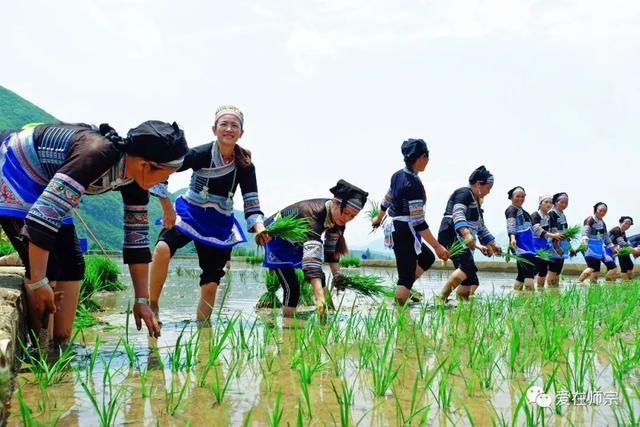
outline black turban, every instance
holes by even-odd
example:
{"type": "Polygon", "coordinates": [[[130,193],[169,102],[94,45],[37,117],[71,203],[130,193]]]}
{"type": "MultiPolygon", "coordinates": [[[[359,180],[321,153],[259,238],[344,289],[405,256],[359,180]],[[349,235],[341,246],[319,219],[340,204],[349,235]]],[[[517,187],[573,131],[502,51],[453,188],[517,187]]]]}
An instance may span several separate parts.
{"type": "Polygon", "coordinates": [[[628,219],[630,221],[630,225],[633,225],[634,223],[632,217],[628,216],[624,216],[620,217],[619,223],[623,223],[624,221],[628,219]]]}
{"type": "Polygon", "coordinates": [[[329,190],[335,198],[341,200],[341,207],[343,208],[348,205],[360,211],[365,205],[368,197],[368,193],[344,180],[340,179],[336,185],[329,190]]]}
{"type": "Polygon", "coordinates": [[[404,157],[405,162],[413,162],[421,156],[425,155],[429,158],[429,153],[426,142],[421,139],[408,139],[402,143],[401,150],[404,157]]]}
{"type": "Polygon", "coordinates": [[[525,192],[524,188],[520,186],[517,186],[508,191],[508,199],[511,200],[513,196],[513,194],[518,190],[522,190],[520,191],[525,192]]]}
{"type": "Polygon", "coordinates": [[[568,194],[565,192],[560,192],[555,194],[554,194],[552,198],[552,203],[555,205],[559,200],[559,199],[564,197],[568,198],[568,194]]]}
{"type": "Polygon", "coordinates": [[[484,165],[482,165],[475,169],[472,173],[469,178],[469,184],[473,185],[477,182],[480,182],[481,184],[485,184],[490,182],[493,183],[493,175],[486,169],[484,165]]]}

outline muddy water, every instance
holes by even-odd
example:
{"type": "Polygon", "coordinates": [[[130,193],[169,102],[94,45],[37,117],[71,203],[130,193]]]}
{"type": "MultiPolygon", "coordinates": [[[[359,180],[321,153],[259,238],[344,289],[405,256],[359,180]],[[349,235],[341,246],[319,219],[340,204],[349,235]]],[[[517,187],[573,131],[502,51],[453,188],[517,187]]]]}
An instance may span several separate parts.
{"type": "MultiPolygon", "coordinates": [[[[341,309],[328,319],[329,325],[316,326],[316,330],[330,331],[323,349],[310,337],[309,331],[295,328],[270,310],[254,310],[255,303],[264,290],[262,269],[235,263],[219,289],[215,320],[210,328],[198,328],[193,321],[198,293],[197,262],[181,260],[172,264],[173,271],[165,287],[161,303],[162,335],[158,340],[150,339],[130,325],[128,333],[124,325],[130,292],[122,292],[101,297],[100,302],[106,310],[98,316],[105,324],[82,331],[78,334],[73,370],[62,381],[43,390],[33,383],[33,376],[25,371],[18,379],[26,405],[31,409],[33,418],[42,424],[75,425],[100,425],[100,419],[88,395],[93,394],[99,407],[114,401],[117,411],[111,423],[118,425],[256,425],[275,425],[274,417],[281,412],[280,425],[330,425],[341,424],[339,397],[344,399],[343,383],[352,390],[353,400],[345,416],[349,425],[378,426],[409,425],[490,425],[502,418],[511,426],[514,412],[518,413],[515,425],[527,425],[525,411],[544,416],[546,422],[555,425],[599,425],[616,424],[612,407],[603,405],[563,406],[559,415],[535,405],[523,404],[523,395],[531,383],[542,386],[551,373],[548,365],[529,364],[521,372],[510,374],[506,366],[504,347],[486,356],[496,358],[491,386],[482,386],[480,369],[468,367],[469,352],[454,353],[449,332],[416,320],[421,317],[435,320],[432,309],[413,308],[400,335],[388,347],[389,368],[399,372],[382,397],[374,396],[372,366],[366,362],[370,341],[381,352],[388,336],[395,333],[386,319],[395,316],[393,309],[380,310],[380,302],[358,297],[349,292],[335,298],[341,309]],[[214,363],[206,364],[229,324],[232,331],[214,363]],[[306,389],[310,406],[306,402],[300,371],[316,368],[306,389]],[[222,403],[217,403],[213,384],[228,385],[222,403]],[[171,354],[178,348],[183,352],[177,368],[171,369],[171,354]],[[122,339],[127,339],[135,354],[131,363],[124,349],[122,339]],[[187,350],[193,350],[192,367],[187,367],[187,350]],[[97,356],[93,370],[89,371],[93,352],[97,356]],[[101,342],[99,349],[93,347],[97,336],[101,342]],[[180,276],[174,272],[178,264],[182,270],[180,276]],[[376,320],[370,318],[382,312],[383,316],[376,320]],[[447,394],[452,402],[445,404],[447,394]],[[349,326],[350,319],[359,319],[349,326]]],[[[592,354],[595,375],[589,390],[616,391],[607,355],[592,354]]],[[[509,291],[513,274],[481,274],[480,292],[487,301],[509,291]]],[[[416,283],[416,288],[429,296],[438,291],[446,277],[446,272],[430,272],[416,283]]],[[[9,425],[22,425],[17,392],[13,394],[9,425]]],[[[379,275],[392,284],[395,272],[389,269],[366,268],[362,273],[379,275]]],[[[628,378],[637,388],[640,384],[640,377],[637,367],[628,378]]],[[[312,309],[303,307],[301,316],[315,322],[312,309]]],[[[442,318],[451,323],[454,309],[447,309],[442,318]]],[[[637,399],[632,399],[637,418],[640,408],[637,399]]]]}

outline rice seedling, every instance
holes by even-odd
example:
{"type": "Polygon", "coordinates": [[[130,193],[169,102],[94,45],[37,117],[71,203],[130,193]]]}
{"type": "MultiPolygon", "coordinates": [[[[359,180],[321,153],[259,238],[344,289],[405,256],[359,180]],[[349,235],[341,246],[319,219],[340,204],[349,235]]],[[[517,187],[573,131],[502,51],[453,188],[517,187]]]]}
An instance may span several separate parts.
{"type": "Polygon", "coordinates": [[[195,278],[199,277],[200,273],[197,270],[193,269],[188,269],[181,266],[177,266],[175,270],[176,275],[179,277],[184,277],[195,278]]]}
{"type": "Polygon", "coordinates": [[[574,252],[577,254],[586,252],[588,248],[588,245],[584,243],[582,243],[575,248],[574,247],[574,252]]]}
{"type": "Polygon", "coordinates": [[[525,258],[521,256],[516,255],[514,252],[513,248],[509,248],[500,255],[494,253],[494,256],[503,258],[508,264],[512,259],[518,263],[529,265],[533,266],[534,264],[532,262],[525,258]]]}
{"type": "Polygon", "coordinates": [[[114,425],[117,417],[122,407],[126,394],[127,387],[121,382],[115,389],[113,383],[113,377],[120,371],[118,370],[112,373],[110,369],[111,358],[106,365],[102,380],[101,398],[99,402],[94,392],[84,380],[78,371],[76,376],[82,388],[89,399],[96,413],[100,426],[105,427],[114,425]]]}
{"type": "Polygon", "coordinates": [[[582,232],[582,226],[578,225],[574,225],[574,226],[569,227],[564,231],[561,234],[568,239],[572,240],[580,236],[582,232]]]}
{"type": "Polygon", "coordinates": [[[632,248],[629,246],[624,246],[620,247],[617,253],[617,256],[628,256],[632,254],[632,248]]]}
{"type": "MultiPolygon", "coordinates": [[[[306,408],[306,413],[308,418],[312,418],[313,417],[312,412],[312,408],[310,395],[309,390],[309,383],[308,383],[302,379],[302,375],[300,375],[300,381],[299,381],[304,401],[306,408]]],[[[300,402],[301,403],[299,400],[299,404],[301,408],[300,402]]]]}
{"type": "Polygon", "coordinates": [[[356,267],[360,267],[361,263],[361,259],[356,256],[352,256],[346,255],[339,258],[339,265],[344,268],[356,267]]]}
{"type": "MultiPolygon", "coordinates": [[[[257,265],[262,264],[264,257],[263,255],[250,255],[245,257],[245,262],[251,265],[257,265]]],[[[246,272],[241,272],[241,277],[244,281],[244,274],[246,274],[246,272]]]]}
{"type": "Polygon", "coordinates": [[[345,278],[344,283],[345,287],[349,288],[362,295],[370,297],[382,296],[389,298],[393,298],[395,294],[395,289],[381,284],[383,280],[379,277],[370,275],[349,274],[344,276],[345,278]]]}
{"type": "Polygon", "coordinates": [[[281,400],[282,390],[280,387],[277,392],[273,409],[272,408],[268,415],[269,423],[270,427],[278,427],[282,419],[283,411],[281,404],[281,400]]]}
{"type": "Polygon", "coordinates": [[[150,386],[147,384],[149,372],[149,368],[147,365],[144,369],[140,369],[138,377],[140,386],[141,396],[142,399],[146,399],[150,394],[150,386]]]}
{"type": "MultiPolygon", "coordinates": [[[[402,405],[398,397],[399,393],[393,387],[393,393],[396,406],[396,424],[404,426],[417,425],[423,426],[427,424],[427,420],[431,406],[429,403],[421,407],[418,403],[419,395],[418,391],[419,391],[418,385],[422,383],[421,378],[417,376],[412,387],[410,405],[406,414],[402,408],[402,405]]],[[[422,389],[424,390],[425,386],[423,384],[422,389]]]]}
{"type": "Polygon", "coordinates": [[[543,249],[540,249],[536,250],[536,255],[537,257],[546,261],[549,261],[551,257],[552,254],[550,250],[543,249]]]}
{"type": "Polygon", "coordinates": [[[297,218],[295,214],[289,214],[291,215],[279,216],[277,217],[274,222],[267,226],[267,231],[270,236],[279,238],[294,243],[305,241],[310,230],[310,226],[308,220],[305,218],[297,218]]]}
{"type": "Polygon", "coordinates": [[[183,405],[183,399],[189,384],[188,378],[185,378],[181,385],[179,389],[175,386],[176,378],[173,374],[170,382],[170,386],[167,390],[167,386],[163,387],[165,394],[165,410],[167,414],[173,416],[180,410],[183,405]]]}
{"type": "Polygon", "coordinates": [[[379,215],[380,211],[380,204],[377,202],[373,200],[369,200],[368,202],[369,208],[365,213],[366,214],[366,218],[371,222],[376,219],[379,215]]]}
{"type": "MultiPolygon", "coordinates": [[[[46,388],[52,385],[60,383],[68,374],[74,355],[73,349],[71,345],[67,345],[63,350],[60,350],[58,356],[52,361],[46,350],[36,346],[34,351],[30,351],[25,345],[19,337],[18,342],[28,364],[28,369],[34,377],[34,382],[42,388],[46,388]]],[[[77,330],[72,337],[71,343],[77,335],[77,330]]]]}
{"type": "Polygon", "coordinates": [[[224,381],[221,381],[221,371],[218,367],[214,367],[214,378],[211,384],[211,389],[217,404],[221,404],[223,401],[229,386],[238,367],[238,361],[230,363],[228,367],[226,378],[224,381]]]}
{"type": "Polygon", "coordinates": [[[137,363],[138,359],[137,354],[136,356],[134,345],[130,343],[129,336],[129,323],[131,312],[131,306],[129,300],[127,307],[125,319],[125,336],[120,339],[119,343],[122,343],[124,349],[126,354],[129,361],[129,366],[132,367],[137,363]]]}
{"type": "MultiPolygon", "coordinates": [[[[347,382],[344,379],[341,383],[341,393],[338,392],[333,382],[331,382],[331,386],[339,406],[340,425],[343,427],[348,427],[352,425],[351,420],[351,406],[353,405],[354,393],[354,385],[349,386],[347,382]]],[[[331,413],[331,417],[336,425],[336,420],[331,413]]]]}
{"type": "Polygon", "coordinates": [[[78,305],[75,318],[74,319],[74,328],[79,329],[84,329],[94,327],[100,323],[94,316],[90,310],[83,305],[78,305]]]}
{"type": "Polygon", "coordinates": [[[468,250],[468,247],[461,241],[457,239],[456,240],[456,241],[450,245],[447,249],[450,258],[456,256],[463,254],[464,252],[468,250]]]}
{"type": "Polygon", "coordinates": [[[381,352],[374,344],[373,349],[373,353],[370,362],[370,373],[371,371],[373,385],[372,390],[375,396],[385,396],[392,383],[399,373],[400,367],[393,368],[394,362],[392,344],[395,338],[393,331],[392,333],[388,334],[381,352]]]}
{"type": "Polygon", "coordinates": [[[83,306],[90,311],[96,311],[100,307],[92,298],[95,293],[104,291],[108,292],[124,290],[126,286],[120,282],[118,276],[120,272],[118,265],[112,260],[106,257],[95,255],[84,256],[85,268],[84,276],[80,284],[79,306],[83,306]]]}

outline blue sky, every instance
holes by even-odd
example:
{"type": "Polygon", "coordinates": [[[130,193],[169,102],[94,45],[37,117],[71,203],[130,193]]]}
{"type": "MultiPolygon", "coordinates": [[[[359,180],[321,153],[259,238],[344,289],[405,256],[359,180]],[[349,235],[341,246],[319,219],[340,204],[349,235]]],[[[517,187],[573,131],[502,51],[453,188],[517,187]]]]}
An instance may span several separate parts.
{"type": "MultiPolygon", "coordinates": [[[[246,132],[240,143],[253,151],[258,173],[261,200],[267,214],[300,199],[327,196],[329,187],[342,177],[368,190],[376,201],[383,197],[391,174],[402,166],[400,143],[410,137],[426,139],[431,151],[431,163],[422,178],[428,193],[427,220],[436,231],[449,194],[464,183],[473,168],[483,163],[496,175],[496,183],[485,204],[487,223],[496,235],[503,230],[508,188],[524,185],[529,196],[526,207],[535,211],[539,194],[568,191],[572,198],[567,214],[570,224],[581,222],[599,199],[609,203],[608,226],[613,226],[620,215],[640,216],[636,186],[640,128],[640,3],[581,1],[272,1],[196,2],[90,0],[86,1],[22,1],[3,4],[3,15],[16,17],[3,23],[3,42],[0,49],[4,62],[0,83],[62,119],[98,123],[107,121],[123,132],[147,118],[179,121],[192,147],[209,141],[212,116],[218,104],[234,103],[246,113],[246,132]]],[[[363,217],[348,226],[347,239],[357,247],[373,238],[363,217]]],[[[189,173],[171,177],[172,190],[187,185],[189,173]]]]}

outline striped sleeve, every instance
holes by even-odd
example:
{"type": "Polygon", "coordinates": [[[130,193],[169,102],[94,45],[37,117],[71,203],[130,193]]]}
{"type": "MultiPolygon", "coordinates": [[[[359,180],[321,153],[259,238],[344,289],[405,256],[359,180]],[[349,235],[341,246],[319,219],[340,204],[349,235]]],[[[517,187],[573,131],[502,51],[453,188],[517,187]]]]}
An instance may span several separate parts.
{"type": "Polygon", "coordinates": [[[425,204],[424,200],[420,199],[417,199],[408,201],[409,213],[410,219],[416,231],[423,231],[429,228],[425,220],[424,206],[425,204]]]}
{"type": "Polygon", "coordinates": [[[392,190],[390,187],[384,197],[383,201],[381,202],[380,209],[384,211],[388,209],[392,202],[392,190]]]}
{"type": "Polygon", "coordinates": [[[303,270],[305,279],[309,281],[316,278],[324,279],[324,274],[322,270],[322,266],[323,246],[322,242],[315,240],[308,240],[303,245],[302,270],[303,270]]]}
{"type": "Polygon", "coordinates": [[[249,167],[243,168],[240,178],[240,185],[243,196],[244,208],[244,213],[247,224],[247,228],[252,233],[256,224],[260,223],[264,223],[264,215],[261,209],[259,199],[255,167],[252,163],[249,167]]]}
{"type": "Polygon", "coordinates": [[[507,228],[507,232],[509,236],[517,234],[517,215],[518,211],[514,206],[510,206],[505,212],[506,222],[507,228]]]}

